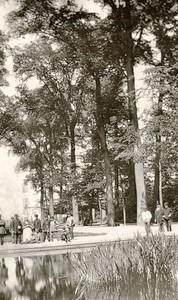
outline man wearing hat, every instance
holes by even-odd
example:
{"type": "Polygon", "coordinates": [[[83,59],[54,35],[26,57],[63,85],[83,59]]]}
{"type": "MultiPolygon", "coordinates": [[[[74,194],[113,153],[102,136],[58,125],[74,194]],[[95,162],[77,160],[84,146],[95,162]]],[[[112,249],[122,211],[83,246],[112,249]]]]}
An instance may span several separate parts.
{"type": "Polygon", "coordinates": [[[10,223],[10,228],[9,228],[11,235],[12,243],[15,243],[14,233],[13,228],[14,217],[12,215],[10,223]]]}
{"type": "Polygon", "coordinates": [[[75,221],[73,215],[74,214],[68,213],[66,223],[67,227],[68,226],[71,238],[72,239],[74,239],[74,231],[75,221]]]}
{"type": "Polygon", "coordinates": [[[14,234],[15,242],[15,244],[19,244],[17,243],[21,244],[22,234],[22,224],[17,213],[16,215],[15,213],[13,222],[12,226],[14,234]]]}
{"type": "Polygon", "coordinates": [[[53,241],[55,237],[56,238],[57,238],[58,241],[59,239],[59,238],[57,230],[57,226],[59,225],[57,220],[54,219],[54,216],[51,216],[50,221],[50,241],[53,241]]]}
{"type": "Polygon", "coordinates": [[[42,236],[41,231],[41,221],[38,217],[38,214],[33,215],[35,216],[35,221],[34,219],[33,226],[34,234],[36,242],[40,242],[41,240],[41,234],[42,236]]]}
{"type": "Polygon", "coordinates": [[[164,220],[167,230],[168,231],[172,231],[172,215],[171,208],[168,207],[168,203],[166,202],[165,201],[164,208],[164,214],[163,216],[164,220]]]}
{"type": "Polygon", "coordinates": [[[50,241],[50,221],[48,217],[48,215],[46,215],[43,222],[42,226],[43,236],[43,241],[44,243],[47,237],[48,241],[50,241]]]}

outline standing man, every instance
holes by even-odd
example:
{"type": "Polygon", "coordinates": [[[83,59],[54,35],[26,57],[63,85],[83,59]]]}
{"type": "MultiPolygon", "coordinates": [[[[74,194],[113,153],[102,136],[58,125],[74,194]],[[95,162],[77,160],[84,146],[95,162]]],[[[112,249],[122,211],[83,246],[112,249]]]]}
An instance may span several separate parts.
{"type": "Polygon", "coordinates": [[[150,232],[150,225],[152,217],[152,215],[150,211],[146,208],[142,211],[142,212],[141,214],[143,222],[144,222],[146,232],[147,236],[150,232]]]}
{"type": "Polygon", "coordinates": [[[38,217],[38,214],[33,215],[35,216],[35,219],[33,223],[33,227],[36,244],[37,243],[41,241],[41,234],[42,236],[41,231],[41,221],[38,217]]]}
{"type": "Polygon", "coordinates": [[[158,225],[159,231],[162,232],[164,231],[163,224],[164,226],[164,221],[163,217],[164,213],[164,210],[158,202],[155,212],[155,219],[158,225]]]}
{"type": "Polygon", "coordinates": [[[4,242],[4,236],[6,233],[5,224],[5,222],[6,221],[2,220],[1,214],[0,217],[0,242],[2,246],[4,242]]]}
{"type": "Polygon", "coordinates": [[[171,216],[172,218],[171,208],[168,207],[168,203],[166,202],[165,201],[164,210],[164,214],[163,216],[167,230],[168,231],[172,231],[172,220],[171,216]]]}
{"type": "Polygon", "coordinates": [[[73,216],[70,212],[67,217],[66,224],[68,226],[71,238],[72,239],[74,239],[74,231],[75,221],[73,216]]]}
{"type": "Polygon", "coordinates": [[[48,241],[50,241],[50,221],[48,217],[48,215],[46,215],[43,222],[43,229],[42,227],[43,235],[43,242],[45,242],[47,236],[48,241]]]}
{"type": "Polygon", "coordinates": [[[53,239],[57,237],[57,227],[56,229],[57,224],[56,219],[55,221],[54,216],[52,216],[50,220],[50,241],[51,241],[55,240],[53,239]]]}
{"type": "Polygon", "coordinates": [[[13,228],[14,217],[11,217],[10,225],[9,229],[11,234],[12,243],[15,243],[14,233],[13,228]]]}
{"type": "Polygon", "coordinates": [[[21,244],[22,238],[22,224],[20,220],[18,215],[16,213],[14,216],[13,225],[13,229],[15,241],[15,244],[19,244],[17,243],[21,244]]]}

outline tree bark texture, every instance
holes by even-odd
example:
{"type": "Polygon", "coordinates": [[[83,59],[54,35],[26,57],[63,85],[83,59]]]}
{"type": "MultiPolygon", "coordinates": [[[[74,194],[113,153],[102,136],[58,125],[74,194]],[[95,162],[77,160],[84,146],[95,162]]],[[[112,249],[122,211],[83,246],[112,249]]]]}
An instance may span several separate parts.
{"type": "Polygon", "coordinates": [[[129,186],[129,209],[127,213],[128,219],[132,221],[130,222],[136,222],[137,218],[137,197],[136,190],[135,173],[135,166],[133,161],[131,159],[129,162],[129,172],[128,176],[129,186]]]}
{"type": "Polygon", "coordinates": [[[135,83],[134,68],[133,49],[132,28],[131,15],[130,0],[126,0],[126,30],[125,35],[127,47],[126,50],[126,62],[127,82],[128,100],[129,104],[129,108],[130,118],[131,124],[134,129],[136,140],[134,149],[134,153],[136,158],[135,163],[135,179],[136,183],[137,201],[137,224],[140,224],[142,222],[141,218],[141,214],[142,210],[146,207],[146,195],[144,178],[144,174],[143,163],[137,159],[137,155],[139,154],[139,150],[141,142],[140,139],[138,122],[137,111],[135,91],[135,83]]]}
{"type": "Polygon", "coordinates": [[[112,174],[112,170],[109,153],[107,146],[105,129],[103,117],[103,111],[101,97],[101,90],[100,79],[98,75],[96,75],[95,77],[94,75],[96,86],[96,120],[97,128],[100,140],[100,143],[103,155],[105,169],[106,183],[107,206],[107,208],[108,225],[113,227],[115,223],[114,221],[115,213],[113,199],[113,189],[112,174]]]}
{"type": "Polygon", "coordinates": [[[124,192],[124,186],[122,176],[120,172],[120,180],[121,194],[122,207],[123,217],[123,222],[125,226],[126,224],[126,209],[125,205],[124,192]]]}
{"type": "Polygon", "coordinates": [[[114,163],[114,196],[115,204],[116,206],[119,202],[119,176],[118,163],[116,160],[114,163]]]}
{"type": "Polygon", "coordinates": [[[160,127],[159,129],[159,133],[156,134],[156,152],[155,156],[154,171],[155,175],[154,182],[154,187],[153,204],[153,212],[155,211],[156,207],[156,203],[160,203],[162,206],[162,199],[161,201],[162,195],[162,181],[160,177],[160,175],[163,176],[160,173],[161,165],[160,166],[161,153],[160,146],[161,140],[160,131],[160,127]],[[160,185],[161,183],[161,187],[160,185]]]}
{"type": "MultiPolygon", "coordinates": [[[[74,121],[72,119],[70,126],[70,132],[71,150],[71,168],[72,174],[74,177],[75,179],[76,171],[76,160],[75,143],[75,128],[76,122],[72,122],[74,121]]],[[[76,224],[78,225],[79,223],[79,218],[78,203],[74,196],[72,196],[72,206],[73,216],[76,224]]]]}
{"type": "Polygon", "coordinates": [[[42,168],[41,167],[40,174],[40,209],[41,217],[41,221],[43,224],[44,212],[44,181],[42,168]]]}
{"type": "Polygon", "coordinates": [[[50,185],[49,188],[49,212],[50,216],[54,216],[54,211],[53,196],[53,185],[50,185]]]}
{"type": "Polygon", "coordinates": [[[53,154],[51,148],[52,150],[52,146],[50,146],[49,163],[49,212],[50,216],[54,216],[54,194],[53,196],[54,184],[53,173],[54,169],[52,168],[54,168],[53,163],[53,154]]]}
{"type": "MultiPolygon", "coordinates": [[[[161,123],[160,116],[164,115],[163,114],[162,105],[163,107],[163,96],[161,92],[160,91],[158,99],[158,103],[157,112],[158,122],[156,130],[156,151],[154,169],[155,167],[155,172],[154,191],[154,197],[153,201],[154,205],[154,210],[156,209],[156,205],[157,201],[162,206],[163,206],[162,191],[162,181],[161,162],[161,123]]],[[[162,47],[160,47],[161,57],[161,66],[164,66],[164,55],[162,47]]],[[[160,89],[161,89],[164,83],[162,79],[160,79],[160,89]]]]}

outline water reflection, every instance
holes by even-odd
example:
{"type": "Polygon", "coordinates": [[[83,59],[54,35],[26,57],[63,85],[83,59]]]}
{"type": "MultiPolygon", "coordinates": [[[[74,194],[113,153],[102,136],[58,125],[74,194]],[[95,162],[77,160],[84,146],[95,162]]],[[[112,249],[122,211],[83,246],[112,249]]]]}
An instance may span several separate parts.
{"type": "Polygon", "coordinates": [[[3,258],[0,263],[0,299],[7,299],[5,300],[11,299],[11,291],[10,289],[6,284],[8,277],[8,269],[5,263],[5,261],[3,258]]]}
{"type": "Polygon", "coordinates": [[[172,282],[172,285],[168,284],[164,285],[166,286],[161,285],[156,287],[152,285],[147,286],[147,289],[144,284],[142,285],[133,282],[132,286],[125,287],[119,286],[119,284],[118,283],[106,285],[94,285],[96,284],[90,285],[83,285],[78,291],[78,300],[95,300],[93,299],[102,300],[112,300],[110,299],[117,300],[178,300],[177,289],[175,282],[172,282]]]}
{"type": "Polygon", "coordinates": [[[90,285],[77,285],[74,266],[78,255],[70,254],[66,255],[61,255],[30,257],[6,258],[0,260],[0,299],[5,300],[15,299],[32,300],[75,300],[79,299],[84,300],[111,300],[109,299],[118,300],[168,300],[177,300],[177,287],[175,282],[167,282],[166,279],[156,287],[150,283],[149,286],[147,284],[139,286],[136,277],[133,281],[132,285],[126,289],[117,284],[105,286],[90,285]]]}
{"type": "Polygon", "coordinates": [[[60,299],[63,300],[70,300],[75,299],[75,285],[72,279],[72,275],[73,269],[70,257],[63,255],[57,256],[49,256],[22,258],[9,258],[3,259],[0,265],[0,276],[1,280],[0,293],[0,299],[7,299],[40,300],[42,299],[47,300],[51,299],[54,300],[60,299]]]}

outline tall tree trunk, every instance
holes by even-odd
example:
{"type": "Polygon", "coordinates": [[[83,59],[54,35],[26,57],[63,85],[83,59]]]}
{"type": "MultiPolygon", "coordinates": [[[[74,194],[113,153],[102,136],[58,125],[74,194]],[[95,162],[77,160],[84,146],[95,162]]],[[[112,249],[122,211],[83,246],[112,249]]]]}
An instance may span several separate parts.
{"type": "Polygon", "coordinates": [[[114,161],[114,198],[115,214],[115,223],[117,220],[117,212],[119,209],[119,202],[120,198],[119,200],[121,194],[119,188],[120,190],[120,183],[119,178],[120,178],[118,161],[114,161]]]}
{"type": "Polygon", "coordinates": [[[44,210],[44,194],[45,196],[44,187],[44,181],[43,170],[41,166],[40,173],[40,209],[41,217],[41,221],[43,224],[44,210]]]}
{"type": "Polygon", "coordinates": [[[135,163],[134,167],[135,171],[136,190],[137,194],[137,224],[140,224],[142,222],[141,218],[141,214],[142,210],[146,207],[146,194],[144,178],[144,174],[143,163],[138,159],[139,155],[139,151],[141,142],[140,139],[138,122],[136,102],[135,89],[134,63],[133,54],[133,49],[132,28],[131,15],[130,0],[126,0],[126,29],[125,36],[127,44],[126,59],[127,84],[128,97],[129,105],[130,121],[135,133],[136,140],[134,149],[135,163]]]}
{"type": "Polygon", "coordinates": [[[155,162],[154,166],[155,170],[154,190],[154,195],[153,204],[154,210],[155,212],[156,204],[157,203],[161,203],[159,204],[163,207],[162,189],[162,175],[161,158],[161,148],[160,150],[161,144],[160,146],[161,142],[160,125],[158,131],[156,135],[156,149],[155,162]]]}
{"type": "Polygon", "coordinates": [[[120,179],[121,191],[121,196],[122,204],[123,218],[123,224],[126,225],[126,208],[124,196],[124,187],[121,173],[118,175],[120,175],[120,179]]]}
{"type": "MultiPolygon", "coordinates": [[[[154,212],[155,210],[157,201],[162,206],[163,206],[162,193],[162,181],[161,162],[161,122],[160,118],[163,114],[162,105],[163,107],[163,96],[161,92],[159,93],[158,102],[157,115],[158,119],[156,131],[156,151],[154,169],[155,167],[155,172],[154,191],[154,197],[153,201],[154,205],[154,212]]],[[[160,47],[161,59],[161,66],[164,66],[164,56],[163,52],[162,47],[160,47]]],[[[160,79],[160,86],[161,90],[164,83],[162,79],[160,79]]]]}
{"type": "Polygon", "coordinates": [[[102,150],[105,168],[106,184],[107,203],[107,207],[108,225],[110,226],[114,226],[115,221],[114,223],[115,212],[113,200],[113,188],[112,175],[112,171],[109,153],[107,146],[106,139],[106,135],[103,117],[103,110],[101,98],[101,90],[100,79],[97,73],[94,77],[96,86],[96,120],[97,128],[100,140],[101,150],[102,150]]]}
{"type": "Polygon", "coordinates": [[[161,162],[160,160],[159,167],[159,194],[160,204],[163,208],[163,204],[162,189],[162,171],[161,162]]]}
{"type": "Polygon", "coordinates": [[[50,132],[49,145],[50,145],[49,150],[49,190],[48,188],[49,196],[49,212],[50,216],[54,216],[54,198],[53,194],[54,184],[54,166],[53,157],[53,153],[52,148],[53,150],[52,141],[53,139],[51,130],[50,128],[49,134],[50,132]]]}
{"type": "Polygon", "coordinates": [[[54,216],[54,206],[53,191],[53,159],[50,159],[50,165],[49,180],[49,212],[50,216],[54,216]]]}
{"type": "Polygon", "coordinates": [[[129,163],[128,167],[129,169],[128,177],[129,185],[129,200],[130,204],[129,206],[130,208],[128,212],[128,217],[126,217],[132,221],[130,222],[136,222],[137,218],[137,197],[136,190],[135,173],[135,168],[133,160],[130,160],[129,163]]]}
{"type": "Polygon", "coordinates": [[[115,203],[116,205],[119,201],[119,174],[118,165],[118,161],[115,161],[114,164],[114,193],[115,203]]]}
{"type": "Polygon", "coordinates": [[[63,199],[63,179],[64,173],[63,175],[64,169],[64,150],[62,147],[60,153],[61,151],[61,159],[60,174],[60,199],[63,199]]]}
{"type": "Polygon", "coordinates": [[[50,216],[54,216],[54,210],[53,195],[53,186],[54,185],[50,184],[49,189],[49,212],[50,216]]]}
{"type": "MultiPolygon", "coordinates": [[[[153,203],[153,209],[154,211],[156,207],[156,203],[159,203],[159,167],[160,155],[158,149],[155,150],[157,151],[156,152],[154,166],[154,174],[155,172],[154,179],[154,186],[153,203]]],[[[158,142],[156,137],[156,144],[159,143],[158,142]]],[[[156,147],[157,148],[157,147],[157,144],[156,147]]]]}
{"type": "MultiPolygon", "coordinates": [[[[74,119],[71,121],[70,128],[70,132],[71,150],[71,167],[72,175],[75,179],[76,175],[76,161],[75,144],[75,128],[76,122],[74,119]]],[[[77,200],[73,194],[72,199],[72,204],[73,216],[77,225],[79,224],[79,217],[78,204],[77,200]]]]}

